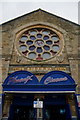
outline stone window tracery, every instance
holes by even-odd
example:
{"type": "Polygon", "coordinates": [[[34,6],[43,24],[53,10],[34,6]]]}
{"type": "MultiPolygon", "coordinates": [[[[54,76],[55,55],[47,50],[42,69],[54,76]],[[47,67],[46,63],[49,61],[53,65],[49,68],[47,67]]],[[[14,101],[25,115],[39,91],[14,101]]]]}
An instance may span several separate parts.
{"type": "Polygon", "coordinates": [[[57,52],[58,54],[61,48],[60,38],[57,34],[57,33],[50,29],[42,27],[37,28],[36,26],[36,28],[32,28],[27,30],[22,34],[21,35],[18,42],[18,48],[20,53],[27,58],[29,58],[31,60],[35,60],[39,61],[43,60],[47,60],[55,56],[56,56],[57,52]]]}

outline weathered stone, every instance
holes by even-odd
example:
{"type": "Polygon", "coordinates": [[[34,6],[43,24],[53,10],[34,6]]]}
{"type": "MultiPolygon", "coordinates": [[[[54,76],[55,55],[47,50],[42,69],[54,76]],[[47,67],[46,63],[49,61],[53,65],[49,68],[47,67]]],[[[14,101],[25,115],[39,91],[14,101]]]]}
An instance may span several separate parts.
{"type": "MultiPolygon", "coordinates": [[[[2,48],[2,53],[1,51],[0,56],[2,56],[2,62],[0,62],[0,65],[2,69],[2,73],[0,71],[0,74],[2,74],[2,80],[0,82],[2,84],[4,80],[5,80],[9,73],[17,71],[17,69],[15,69],[14,65],[18,66],[23,65],[23,66],[27,65],[31,65],[31,66],[28,66],[27,69],[28,70],[32,72],[38,77],[39,81],[43,75],[36,74],[39,73],[43,73],[44,74],[52,70],[52,67],[48,65],[50,64],[53,65],[53,63],[56,67],[56,70],[61,70],[60,64],[61,66],[65,65],[65,68],[63,71],[69,72],[77,84],[77,88],[76,93],[80,94],[80,55],[80,27],[79,25],[52,14],[45,11],[39,9],[39,10],[33,12],[20,17],[5,23],[0,26],[1,33],[1,41],[3,42],[0,42],[0,51],[2,48]],[[22,33],[27,30],[31,27],[35,27],[37,26],[42,26],[52,29],[50,30],[55,30],[59,35],[61,38],[61,51],[54,57],[48,60],[42,61],[40,62],[27,59],[27,58],[20,54],[20,53],[17,48],[19,38],[22,33]],[[67,69],[67,64],[69,67],[68,71],[66,70],[65,69],[67,69]],[[44,68],[43,65],[45,65],[49,67],[44,68]],[[39,65],[43,66],[39,68],[39,65]],[[59,68],[57,68],[57,66],[58,64],[59,68]],[[35,67],[36,64],[38,66],[36,67],[35,67]],[[34,66],[33,68],[32,66],[33,64],[34,66]],[[42,69],[42,72],[41,71],[42,69]]],[[[75,109],[74,105],[74,103],[72,107],[71,105],[71,109],[74,109],[75,109]]],[[[25,70],[25,68],[18,68],[21,70],[25,70]]],[[[5,102],[6,106],[8,105],[5,102]]],[[[73,112],[74,115],[75,111],[75,110],[73,112]]],[[[5,110],[4,113],[6,112],[5,110]]],[[[1,91],[1,87],[0,89],[1,91]]]]}

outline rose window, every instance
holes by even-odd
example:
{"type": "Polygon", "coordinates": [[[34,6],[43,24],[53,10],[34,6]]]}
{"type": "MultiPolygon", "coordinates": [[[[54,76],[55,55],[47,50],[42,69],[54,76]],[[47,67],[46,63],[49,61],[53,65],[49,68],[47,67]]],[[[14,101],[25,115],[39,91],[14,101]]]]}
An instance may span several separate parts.
{"type": "Polygon", "coordinates": [[[30,29],[24,32],[20,37],[19,42],[19,46],[18,46],[20,53],[24,55],[25,57],[30,59],[33,60],[41,61],[42,60],[46,60],[51,58],[55,56],[60,50],[60,39],[58,35],[53,31],[49,29],[45,28],[32,28],[34,29],[30,29]]]}

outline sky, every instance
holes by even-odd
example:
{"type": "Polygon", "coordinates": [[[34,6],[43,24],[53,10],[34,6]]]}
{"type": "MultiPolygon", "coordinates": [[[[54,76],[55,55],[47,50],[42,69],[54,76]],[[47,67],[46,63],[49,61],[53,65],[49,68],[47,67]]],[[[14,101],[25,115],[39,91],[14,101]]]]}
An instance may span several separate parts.
{"type": "Polygon", "coordinates": [[[17,3],[16,0],[0,0],[0,24],[4,23],[5,22],[9,21],[13,19],[28,13],[38,9],[41,8],[41,9],[56,15],[71,21],[75,23],[78,23],[79,20],[77,19],[79,18],[78,15],[78,6],[79,0],[17,0],[17,3]]]}

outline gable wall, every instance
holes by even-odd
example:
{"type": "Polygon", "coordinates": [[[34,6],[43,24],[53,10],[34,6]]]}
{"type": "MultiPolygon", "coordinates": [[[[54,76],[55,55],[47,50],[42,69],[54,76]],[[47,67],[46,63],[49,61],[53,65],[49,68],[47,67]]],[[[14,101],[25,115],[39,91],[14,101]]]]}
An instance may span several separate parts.
{"type": "MultiPolygon", "coordinates": [[[[79,82],[78,67],[78,62],[79,58],[78,53],[78,45],[79,37],[78,39],[79,33],[79,26],[71,23],[71,22],[65,20],[55,16],[47,13],[40,10],[32,13],[11,21],[2,25],[2,56],[3,54],[2,61],[2,71],[3,81],[4,81],[8,74],[10,69],[10,65],[20,65],[27,64],[31,65],[36,64],[38,65],[43,64],[48,64],[65,65],[67,64],[71,67],[69,67],[71,75],[74,79],[76,82],[76,83],[80,84],[79,82]],[[25,28],[25,30],[30,26],[34,26],[37,25],[41,25],[49,27],[52,29],[54,29],[58,32],[63,36],[63,48],[61,52],[55,57],[54,58],[44,62],[38,62],[29,60],[20,55],[17,51],[16,46],[16,35],[18,36],[25,28]],[[19,61],[21,62],[18,62],[19,61]]],[[[46,71],[44,71],[44,68],[41,69],[46,73],[50,71],[50,68],[46,68],[46,71]]],[[[34,73],[35,73],[35,69],[28,68],[28,70],[34,73]]],[[[37,69],[36,72],[39,71],[39,67],[37,65],[37,69]]],[[[23,71],[23,68],[19,68],[22,69],[23,71]]],[[[16,71],[16,69],[13,70],[16,71]]]]}

